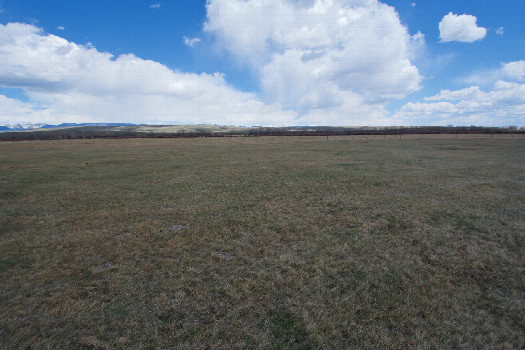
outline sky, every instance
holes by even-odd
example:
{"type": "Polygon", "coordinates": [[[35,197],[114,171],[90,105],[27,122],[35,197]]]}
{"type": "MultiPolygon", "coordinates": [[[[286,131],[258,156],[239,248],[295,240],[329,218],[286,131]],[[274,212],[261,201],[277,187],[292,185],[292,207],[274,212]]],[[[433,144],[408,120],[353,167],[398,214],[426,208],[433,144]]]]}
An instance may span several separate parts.
{"type": "Polygon", "coordinates": [[[311,125],[351,126],[417,126],[428,125],[525,126],[525,0],[406,1],[402,0],[166,0],[0,0],[0,124],[30,123],[103,123],[256,125],[273,126],[311,125]]]}

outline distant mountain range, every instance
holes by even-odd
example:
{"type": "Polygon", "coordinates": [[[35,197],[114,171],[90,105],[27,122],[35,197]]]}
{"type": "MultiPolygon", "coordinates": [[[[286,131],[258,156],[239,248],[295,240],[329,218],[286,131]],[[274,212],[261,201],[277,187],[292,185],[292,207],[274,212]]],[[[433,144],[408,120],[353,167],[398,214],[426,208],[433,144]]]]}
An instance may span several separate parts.
{"type": "Polygon", "coordinates": [[[63,123],[58,125],[54,125],[41,123],[34,123],[28,122],[30,123],[21,123],[0,125],[0,131],[18,131],[38,129],[54,128],[69,127],[96,126],[130,126],[138,124],[126,123],[63,123]]]}

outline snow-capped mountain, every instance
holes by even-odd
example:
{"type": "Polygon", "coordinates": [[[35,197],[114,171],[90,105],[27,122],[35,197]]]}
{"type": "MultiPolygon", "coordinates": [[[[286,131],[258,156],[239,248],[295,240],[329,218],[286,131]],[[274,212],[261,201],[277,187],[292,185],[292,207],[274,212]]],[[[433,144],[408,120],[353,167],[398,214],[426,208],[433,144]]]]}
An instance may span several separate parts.
{"type": "Polygon", "coordinates": [[[36,129],[47,127],[49,125],[42,123],[33,123],[30,122],[26,123],[20,123],[12,124],[0,125],[0,130],[5,131],[18,131],[36,129]]]}
{"type": "Polygon", "coordinates": [[[135,124],[125,123],[64,123],[57,125],[53,125],[41,123],[34,123],[29,122],[25,123],[8,124],[0,125],[0,131],[18,131],[38,129],[46,128],[67,127],[73,127],[78,126],[76,127],[87,126],[129,126],[135,124]]]}

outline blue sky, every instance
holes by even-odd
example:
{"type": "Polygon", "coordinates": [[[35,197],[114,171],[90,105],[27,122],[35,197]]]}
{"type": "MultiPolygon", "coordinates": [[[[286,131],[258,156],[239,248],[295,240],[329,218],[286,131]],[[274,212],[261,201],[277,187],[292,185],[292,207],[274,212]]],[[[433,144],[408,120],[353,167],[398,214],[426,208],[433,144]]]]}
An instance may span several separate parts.
{"type": "Polygon", "coordinates": [[[103,1],[49,0],[0,0],[0,80],[0,124],[16,123],[107,122],[250,125],[444,125],[525,126],[525,26],[521,23],[525,12],[525,2],[516,0],[491,1],[297,0],[246,0],[172,1],[130,0],[103,1]]]}

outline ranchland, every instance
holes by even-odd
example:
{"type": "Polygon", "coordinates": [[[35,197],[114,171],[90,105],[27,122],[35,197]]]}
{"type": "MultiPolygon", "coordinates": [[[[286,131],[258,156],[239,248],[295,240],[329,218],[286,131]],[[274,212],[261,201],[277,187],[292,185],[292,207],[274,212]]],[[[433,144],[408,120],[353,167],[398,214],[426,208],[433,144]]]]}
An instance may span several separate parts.
{"type": "Polygon", "coordinates": [[[415,135],[373,135],[142,139],[109,139],[1,142],[0,152],[0,348],[230,349],[371,349],[390,348],[437,349],[524,348],[525,136],[517,134],[415,135]]]}

